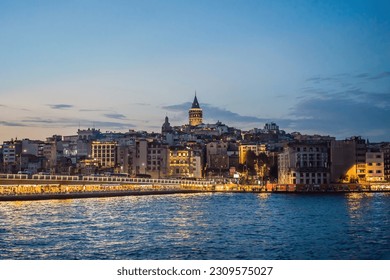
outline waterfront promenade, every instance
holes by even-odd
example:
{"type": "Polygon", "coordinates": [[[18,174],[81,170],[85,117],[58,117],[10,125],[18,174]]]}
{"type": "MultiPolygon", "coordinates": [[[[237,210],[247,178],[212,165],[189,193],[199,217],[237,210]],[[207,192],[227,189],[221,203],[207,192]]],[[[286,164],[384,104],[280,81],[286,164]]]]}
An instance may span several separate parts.
{"type": "Polygon", "coordinates": [[[39,175],[30,176],[19,174],[0,174],[0,201],[24,200],[62,199],[75,198],[102,197],[163,194],[207,192],[256,192],[279,193],[323,193],[346,192],[390,192],[390,184],[339,184],[317,185],[299,185],[277,184],[255,185],[246,185],[231,183],[224,183],[212,180],[159,179],[118,177],[88,176],[39,175]]]}

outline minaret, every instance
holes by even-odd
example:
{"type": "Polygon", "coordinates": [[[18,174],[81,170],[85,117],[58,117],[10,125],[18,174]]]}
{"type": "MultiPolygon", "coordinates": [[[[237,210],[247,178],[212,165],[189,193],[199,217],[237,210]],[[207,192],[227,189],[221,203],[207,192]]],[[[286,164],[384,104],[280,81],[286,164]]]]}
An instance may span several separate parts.
{"type": "Polygon", "coordinates": [[[197,99],[196,93],[195,91],[195,95],[194,100],[192,104],[192,106],[189,111],[189,125],[192,126],[196,126],[203,123],[203,115],[202,110],[199,105],[199,103],[197,99]]]}

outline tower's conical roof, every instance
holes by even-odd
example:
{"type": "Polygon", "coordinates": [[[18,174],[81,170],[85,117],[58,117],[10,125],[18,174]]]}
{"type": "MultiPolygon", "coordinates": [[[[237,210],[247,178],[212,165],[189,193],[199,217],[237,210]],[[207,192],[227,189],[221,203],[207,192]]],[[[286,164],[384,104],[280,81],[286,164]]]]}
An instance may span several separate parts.
{"type": "Polygon", "coordinates": [[[199,103],[197,99],[196,93],[195,95],[194,100],[192,104],[192,108],[200,108],[199,103]]]}

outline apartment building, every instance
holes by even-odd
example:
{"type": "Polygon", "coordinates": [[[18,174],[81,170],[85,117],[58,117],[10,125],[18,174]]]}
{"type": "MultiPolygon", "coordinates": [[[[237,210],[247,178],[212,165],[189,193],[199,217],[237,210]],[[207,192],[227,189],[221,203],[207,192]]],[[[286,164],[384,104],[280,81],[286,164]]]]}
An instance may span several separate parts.
{"type": "Polygon", "coordinates": [[[300,142],[296,143],[290,143],[285,146],[283,152],[278,155],[278,160],[279,164],[278,171],[278,179],[280,184],[325,184],[329,183],[330,179],[329,156],[329,144],[326,142],[300,142]]]}

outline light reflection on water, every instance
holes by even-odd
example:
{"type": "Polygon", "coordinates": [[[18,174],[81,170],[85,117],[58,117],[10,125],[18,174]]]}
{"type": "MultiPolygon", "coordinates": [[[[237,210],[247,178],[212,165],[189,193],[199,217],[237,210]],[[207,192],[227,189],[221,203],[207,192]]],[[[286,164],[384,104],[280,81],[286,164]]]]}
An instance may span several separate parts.
{"type": "Polygon", "coordinates": [[[359,193],[323,195],[297,194],[192,194],[64,200],[21,202],[0,202],[0,259],[390,259],[390,195],[381,193],[359,193]]]}

